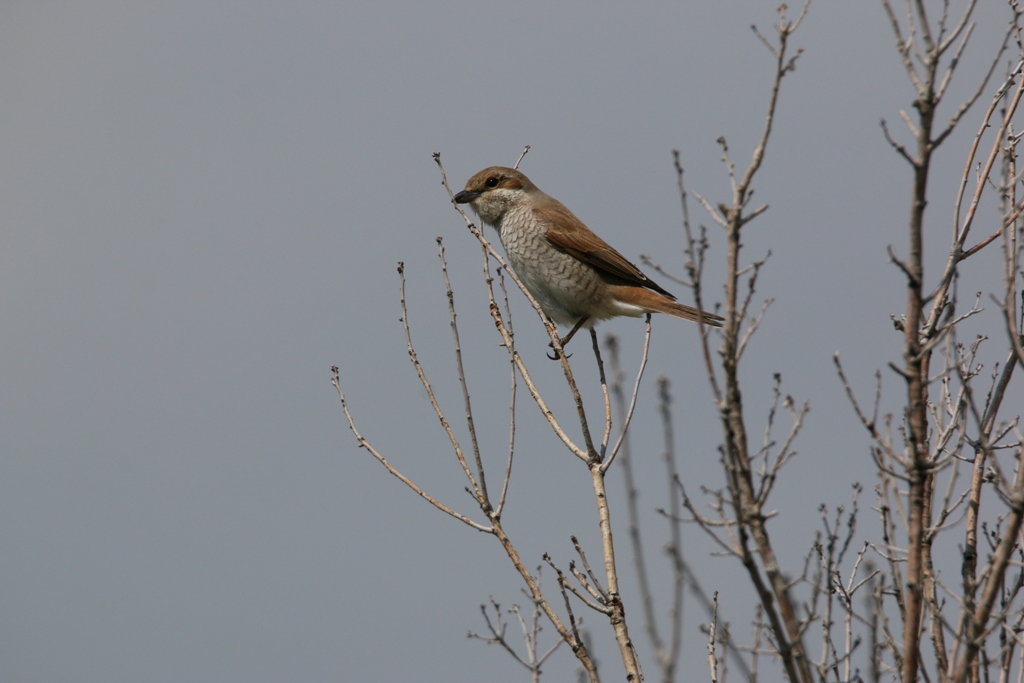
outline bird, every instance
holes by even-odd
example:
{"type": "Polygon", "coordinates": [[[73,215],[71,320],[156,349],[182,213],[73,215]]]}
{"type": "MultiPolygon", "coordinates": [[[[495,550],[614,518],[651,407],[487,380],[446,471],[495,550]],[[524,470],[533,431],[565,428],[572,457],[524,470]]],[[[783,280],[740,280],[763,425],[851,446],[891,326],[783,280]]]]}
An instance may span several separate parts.
{"type": "Polygon", "coordinates": [[[563,348],[582,326],[592,329],[597,322],[620,316],[640,317],[652,313],[662,313],[720,328],[723,317],[675,302],[676,297],[652,280],[590,229],[560,202],[542,191],[521,172],[512,168],[493,166],[477,172],[453,198],[457,204],[468,204],[484,223],[496,228],[512,269],[552,322],[573,327],[567,335],[559,340],[563,348]]]}

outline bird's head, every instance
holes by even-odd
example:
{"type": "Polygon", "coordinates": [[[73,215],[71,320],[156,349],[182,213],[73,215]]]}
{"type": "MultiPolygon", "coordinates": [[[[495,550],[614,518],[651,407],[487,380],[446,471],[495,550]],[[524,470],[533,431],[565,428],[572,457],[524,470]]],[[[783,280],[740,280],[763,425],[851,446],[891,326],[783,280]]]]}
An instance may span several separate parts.
{"type": "Polygon", "coordinates": [[[465,189],[454,196],[455,203],[469,204],[472,208],[485,223],[497,227],[508,210],[527,200],[530,193],[536,191],[536,187],[524,174],[511,168],[495,166],[479,171],[467,181],[465,189]]]}

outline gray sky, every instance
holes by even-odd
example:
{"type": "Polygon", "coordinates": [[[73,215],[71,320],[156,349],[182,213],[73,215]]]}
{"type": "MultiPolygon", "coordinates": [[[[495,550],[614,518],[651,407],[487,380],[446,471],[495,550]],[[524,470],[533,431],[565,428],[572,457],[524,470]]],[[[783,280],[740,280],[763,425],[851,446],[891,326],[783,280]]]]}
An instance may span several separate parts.
{"type": "MultiPolygon", "coordinates": [[[[455,187],[484,166],[513,163],[525,143],[534,146],[520,168],[631,259],[646,252],[677,273],[684,263],[671,149],[681,149],[690,188],[716,202],[729,198],[715,138],[727,135],[736,163],[745,165],[763,120],[772,62],[749,24],[770,35],[774,3],[368,3],[12,2],[0,6],[0,661],[9,681],[524,681],[505,654],[464,637],[484,628],[477,607],[492,594],[503,605],[522,601],[517,577],[496,543],[429,508],[356,448],[328,379],[336,363],[362,430],[396,465],[451,505],[473,512],[455,462],[408,361],[398,316],[396,261],[406,261],[411,322],[420,355],[454,419],[460,414],[435,237],[445,238],[473,394],[489,463],[501,463],[506,446],[507,369],[481,290],[479,250],[448,203],[430,154],[439,150],[455,187]]],[[[776,300],[744,362],[752,432],[760,432],[773,372],[782,372],[785,391],[813,405],[797,459],[774,499],[797,571],[823,502],[846,503],[852,481],[874,484],[868,446],[833,374],[830,355],[840,349],[855,384],[869,392],[872,372],[901,353],[887,315],[902,309],[902,280],[886,262],[885,245],[902,246],[910,175],[883,141],[877,122],[885,117],[905,140],[897,112],[913,98],[878,3],[819,1],[793,41],[806,51],[783,89],[777,128],[754,198],[772,206],[747,232],[747,256],[773,251],[759,291],[776,300]]],[[[657,318],[650,369],[635,425],[649,548],[657,553],[665,530],[651,511],[663,501],[654,378],[664,373],[673,380],[682,477],[694,485],[721,486],[715,447],[720,437],[697,353],[694,326],[657,318]]],[[[596,549],[596,524],[587,476],[543,426],[521,390],[519,455],[505,521],[532,567],[547,550],[564,566],[571,557],[570,533],[596,549]]],[[[931,263],[941,262],[952,196],[978,112],[945,150],[933,179],[931,263]]],[[[721,590],[739,633],[747,633],[746,591],[733,561],[711,558],[695,530],[688,530],[689,558],[708,590],[721,590]]],[[[520,345],[569,425],[569,400],[544,352],[544,334],[519,294],[512,294],[520,345]]],[[[991,57],[1006,12],[994,1],[978,8],[979,26],[953,94],[960,96],[991,57]]],[[[702,614],[687,606],[687,680],[703,680],[702,614]]],[[[629,372],[635,368],[643,324],[621,319],[598,328],[621,336],[629,372]]],[[[722,243],[714,229],[709,294],[720,298],[722,243]]],[[[576,665],[566,650],[547,667],[548,680],[569,680],[576,665]]],[[[593,363],[582,342],[573,363],[593,392],[593,363]]],[[[599,654],[611,681],[620,670],[613,649],[599,654]]],[[[588,615],[602,643],[607,626],[588,615]]],[[[899,384],[887,377],[894,407],[899,384]]],[[[709,222],[693,203],[694,221],[709,222]]]]}

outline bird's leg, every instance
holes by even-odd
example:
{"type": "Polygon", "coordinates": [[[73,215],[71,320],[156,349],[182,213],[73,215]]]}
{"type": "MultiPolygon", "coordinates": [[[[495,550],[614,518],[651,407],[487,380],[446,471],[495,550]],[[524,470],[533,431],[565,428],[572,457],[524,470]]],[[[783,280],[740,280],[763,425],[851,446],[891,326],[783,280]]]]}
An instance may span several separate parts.
{"type": "MultiPolygon", "coordinates": [[[[559,346],[564,347],[585,323],[589,320],[590,316],[584,314],[565,337],[559,339],[559,346]]],[[[556,360],[559,358],[558,351],[556,351],[554,355],[548,355],[549,359],[556,360]]],[[[554,347],[554,343],[552,342],[548,345],[554,347]]]]}
{"type": "Polygon", "coordinates": [[[585,314],[574,326],[567,335],[559,340],[559,344],[564,347],[585,323],[589,320],[590,316],[585,314]]]}

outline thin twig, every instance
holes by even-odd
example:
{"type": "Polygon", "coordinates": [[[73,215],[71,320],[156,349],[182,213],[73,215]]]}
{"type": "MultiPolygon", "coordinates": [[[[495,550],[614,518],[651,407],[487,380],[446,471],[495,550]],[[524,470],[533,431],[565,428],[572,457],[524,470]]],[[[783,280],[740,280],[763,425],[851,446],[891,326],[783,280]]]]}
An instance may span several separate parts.
{"type": "MultiPolygon", "coordinates": [[[[634,412],[639,392],[639,386],[647,363],[651,336],[651,315],[647,314],[645,322],[645,335],[640,364],[629,407],[617,440],[609,456],[600,466],[602,474],[607,471],[616,457],[625,437],[634,412]]],[[[602,459],[604,454],[602,450],[602,459]]]]}
{"type": "Polygon", "coordinates": [[[392,474],[422,498],[443,512],[479,531],[487,533],[493,533],[493,528],[479,523],[453,510],[428,494],[421,488],[400,472],[378,451],[371,444],[359,431],[351,414],[343,392],[340,385],[339,370],[336,365],[331,368],[332,374],[332,384],[338,393],[348,424],[360,447],[366,450],[392,474]]]}

